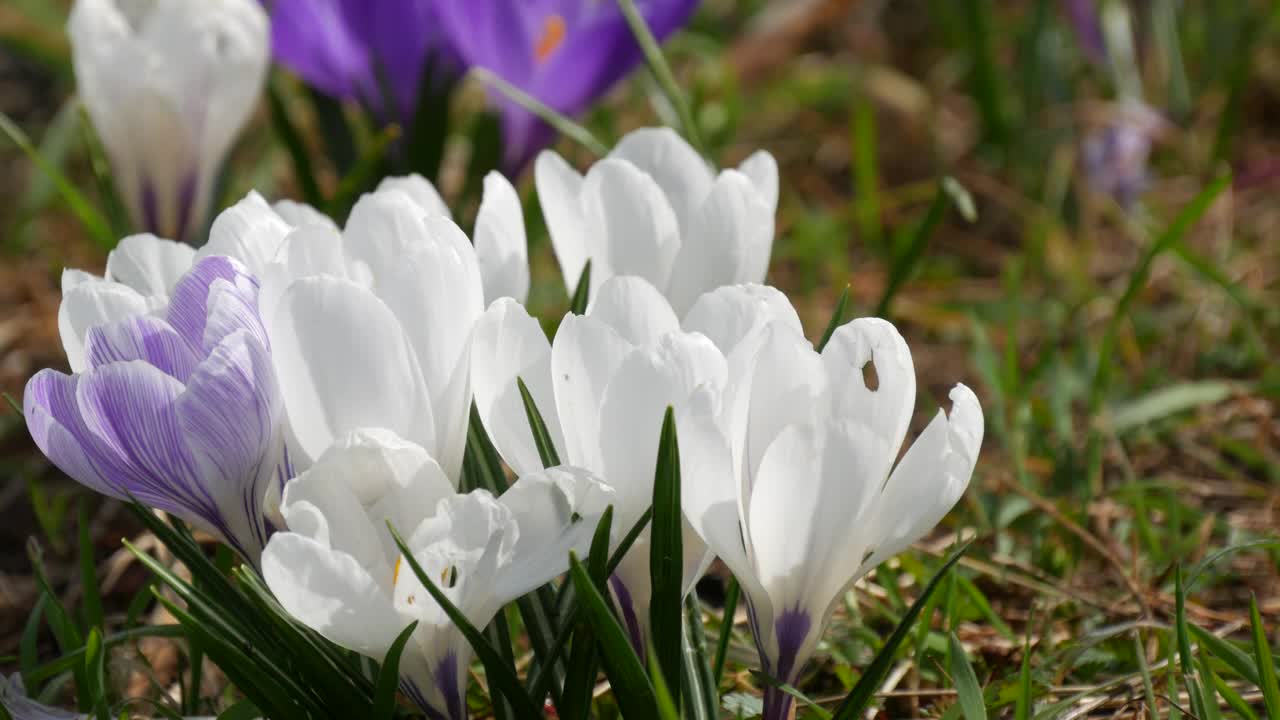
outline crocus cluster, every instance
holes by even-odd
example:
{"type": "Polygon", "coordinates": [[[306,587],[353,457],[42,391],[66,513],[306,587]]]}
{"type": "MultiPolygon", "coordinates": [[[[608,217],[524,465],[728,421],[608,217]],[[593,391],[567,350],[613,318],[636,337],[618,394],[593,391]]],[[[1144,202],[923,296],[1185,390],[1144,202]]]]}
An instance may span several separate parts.
{"type": "MultiPolygon", "coordinates": [[[[68,270],[59,321],[73,375],[45,370],[31,380],[24,397],[28,426],[43,451],[70,476],[107,495],[132,498],[183,518],[235,548],[263,577],[286,611],[334,643],[380,661],[406,626],[418,622],[401,662],[401,689],[432,719],[463,720],[470,646],[410,566],[420,567],[473,625],[484,626],[507,604],[564,573],[570,551],[585,553],[599,517],[612,505],[615,550],[651,504],[662,420],[669,407],[676,421],[683,495],[683,579],[686,594],[717,555],[742,583],[764,671],[780,682],[795,683],[845,589],[929,531],[962,496],[976,461],[984,428],[978,399],[963,385],[899,460],[915,405],[915,374],[907,344],[890,322],[866,317],[838,327],[820,352],[805,339],[796,311],[783,294],[765,284],[779,180],[772,156],[757,152],[738,168],[718,172],[670,130],[636,131],[582,175],[553,153],[538,158],[537,186],[561,268],[571,285],[588,261],[593,268],[585,313],[564,315],[551,339],[523,304],[530,282],[519,196],[502,175],[488,177],[472,239],[463,233],[430,183],[419,177],[391,178],[359,200],[342,227],[309,207],[250,195],[218,216],[201,251],[150,236],[127,237],[109,258],[104,278],[68,270]],[[516,479],[502,495],[460,491],[472,408],[516,479]],[[534,437],[522,384],[544,422],[550,448],[534,437]],[[403,535],[408,555],[394,542],[391,527],[403,535]],[[864,382],[866,366],[873,366],[878,385],[864,382]]],[[[607,582],[622,623],[642,658],[652,637],[648,529],[637,538],[607,582]]],[[[786,718],[791,696],[771,689],[764,700],[767,720],[786,718]]]]}

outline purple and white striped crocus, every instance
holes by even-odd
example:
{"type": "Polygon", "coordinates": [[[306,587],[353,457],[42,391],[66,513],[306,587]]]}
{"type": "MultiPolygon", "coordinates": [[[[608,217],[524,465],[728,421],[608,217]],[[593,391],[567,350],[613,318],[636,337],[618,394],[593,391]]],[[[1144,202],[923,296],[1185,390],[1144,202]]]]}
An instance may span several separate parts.
{"type": "Polygon", "coordinates": [[[74,375],[46,369],[31,378],[24,393],[24,412],[30,434],[46,456],[73,479],[103,494],[122,499],[132,496],[141,503],[170,513],[220,538],[256,566],[268,533],[267,517],[288,474],[280,429],[281,403],[266,334],[257,312],[258,282],[235,260],[221,256],[205,257],[184,273],[176,272],[182,252],[151,237],[129,242],[140,249],[128,258],[172,259],[173,264],[156,271],[129,266],[130,273],[157,278],[177,276],[168,292],[144,296],[128,284],[81,274],[74,280],[60,309],[63,334],[74,375]]]}
{"type": "Polygon", "coordinates": [[[584,553],[600,516],[613,499],[610,490],[584,470],[564,466],[522,476],[497,499],[483,489],[459,495],[441,465],[423,448],[387,430],[365,428],[347,433],[285,488],[282,509],[290,530],[273,535],[263,555],[263,577],[283,607],[292,615],[336,644],[381,662],[400,632],[413,621],[419,622],[400,660],[401,688],[431,720],[466,720],[466,680],[473,650],[404,560],[387,527],[388,521],[401,533],[415,560],[475,627],[485,627],[505,605],[567,570],[569,551],[584,553]]]}
{"type": "Polygon", "coordinates": [[[268,63],[267,16],[254,0],[172,0],[144,3],[117,0],[77,0],[67,23],[78,90],[111,163],[116,185],[137,229],[176,239],[188,238],[206,219],[216,173],[255,105],[263,85],[268,63]]]}
{"type": "MultiPolygon", "coordinates": [[[[640,49],[617,3],[592,0],[472,0],[468,2],[436,0],[436,13],[446,36],[467,67],[483,67],[557,111],[572,116],[584,111],[643,60],[640,49]]],[[[555,136],[551,126],[505,97],[496,98],[502,118],[505,172],[515,175],[555,136]]],[[[686,23],[696,7],[698,0],[637,0],[637,5],[657,39],[664,39],[686,23]]]]}
{"type": "MultiPolygon", "coordinates": [[[[773,289],[739,285],[704,295],[686,318],[686,328],[703,330],[727,355],[730,377],[720,404],[703,395],[677,418],[683,478],[683,508],[694,529],[729,567],[743,588],[764,671],[779,681],[794,684],[814,650],[834,609],[852,583],[932,529],[961,497],[968,484],[983,438],[983,415],[976,396],[962,384],[951,389],[951,414],[940,411],[894,467],[911,418],[915,399],[915,377],[910,350],[895,328],[884,320],[864,317],[838,328],[821,354],[806,341],[792,307],[773,289]],[[874,366],[879,386],[868,388],[862,373],[867,364],[874,366]]],[[[771,685],[765,690],[764,719],[783,720],[791,707],[791,696],[771,685]]]]}

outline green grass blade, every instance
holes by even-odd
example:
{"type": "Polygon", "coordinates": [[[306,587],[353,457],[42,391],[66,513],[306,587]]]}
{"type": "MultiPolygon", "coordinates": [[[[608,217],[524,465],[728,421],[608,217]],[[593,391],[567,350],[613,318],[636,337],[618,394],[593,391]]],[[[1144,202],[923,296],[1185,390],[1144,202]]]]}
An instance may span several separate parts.
{"type": "Polygon", "coordinates": [[[916,268],[934,231],[941,220],[948,203],[949,196],[940,185],[924,217],[914,231],[906,245],[897,252],[890,268],[888,280],[877,304],[874,316],[887,319],[894,297],[916,268]]]}
{"type": "Polygon", "coordinates": [[[1016,699],[1014,716],[1015,720],[1030,720],[1033,703],[1032,687],[1030,667],[1031,648],[1030,643],[1030,627],[1028,627],[1028,634],[1024,644],[1022,661],[1020,665],[1018,683],[1018,694],[1016,699]]]}
{"type": "Polygon", "coordinates": [[[581,609],[597,640],[597,645],[616,700],[623,717],[646,718],[660,717],[655,691],[625,632],[620,625],[600,592],[577,557],[571,553],[570,574],[581,609]]]}
{"type": "Polygon", "coordinates": [[[608,154],[609,148],[584,127],[484,68],[473,68],[469,73],[483,84],[497,91],[510,100],[549,124],[561,134],[575,141],[598,157],[602,157],[608,154]]]}
{"type": "Polygon", "coordinates": [[[1238,716],[1245,720],[1258,720],[1258,717],[1251,707],[1241,696],[1214,672],[1212,679],[1215,689],[1238,716]]]}
{"type": "Polygon", "coordinates": [[[941,581],[969,547],[970,541],[960,546],[943,564],[929,581],[870,664],[864,671],[858,682],[833,715],[833,720],[854,720],[860,718],[871,701],[891,666],[897,649],[909,634],[920,612],[941,581]]]}
{"type": "Polygon", "coordinates": [[[1188,628],[1191,634],[1195,636],[1197,644],[1225,664],[1241,678],[1261,688],[1261,679],[1258,673],[1258,667],[1251,656],[1230,642],[1211,633],[1193,624],[1189,624],[1188,628]]]}
{"type": "Polygon", "coordinates": [[[818,353],[821,353],[830,340],[835,331],[843,322],[849,298],[850,286],[846,285],[839,298],[833,311],[829,321],[819,342],[815,347],[818,353]]]}
{"type": "Polygon", "coordinates": [[[59,170],[43,158],[27,136],[9,116],[0,111],[0,132],[9,138],[37,167],[46,176],[53,182],[63,199],[101,249],[108,250],[113,249],[118,239],[112,231],[108,222],[59,170]]]}
{"type": "Polygon", "coordinates": [[[398,548],[416,576],[453,623],[464,636],[482,662],[489,680],[491,693],[497,693],[510,703],[515,717],[524,720],[540,720],[541,712],[522,687],[512,667],[505,663],[500,652],[492,646],[438,587],[423,569],[395,528],[388,523],[389,529],[398,548]]]}
{"type": "Polygon", "coordinates": [[[658,665],[666,673],[665,682],[677,706],[681,706],[680,686],[682,597],[683,593],[683,517],[680,503],[681,493],[680,463],[673,409],[669,406],[666,410],[661,428],[653,491],[653,514],[650,547],[650,574],[652,581],[650,620],[653,653],[658,665]]]}
{"type": "Polygon", "coordinates": [[[1179,658],[1179,667],[1182,673],[1184,685],[1187,687],[1193,713],[1199,718],[1205,718],[1205,704],[1200,684],[1194,673],[1194,659],[1191,650],[1185,607],[1186,598],[1185,589],[1182,580],[1182,571],[1180,563],[1175,569],[1175,629],[1179,658]]]}
{"type": "Polygon", "coordinates": [[[737,606],[740,598],[741,589],[736,577],[731,577],[727,586],[722,614],[721,628],[712,670],[713,687],[718,691],[722,679],[732,634],[737,606]]]}
{"type": "Polygon", "coordinates": [[[1146,650],[1142,642],[1140,632],[1135,631],[1133,638],[1135,655],[1142,681],[1145,701],[1150,711],[1154,713],[1157,703],[1151,672],[1146,657],[1146,650]]]}
{"type": "Polygon", "coordinates": [[[82,605],[86,626],[103,628],[103,608],[98,580],[94,549],[89,526],[89,516],[87,504],[83,499],[79,507],[78,530],[82,592],[82,605]]]}
{"type": "Polygon", "coordinates": [[[1259,686],[1263,694],[1264,703],[1268,717],[1280,719],[1280,686],[1277,682],[1276,671],[1270,647],[1258,608],[1255,596],[1251,596],[1250,614],[1255,658],[1259,679],[1259,686]]]}
{"type": "Polygon", "coordinates": [[[981,113],[983,129],[987,140],[996,146],[1002,146],[1008,139],[1008,126],[1002,101],[1001,77],[997,66],[992,40],[991,24],[992,14],[987,0],[961,0],[960,5],[966,32],[963,37],[971,44],[968,49],[973,92],[981,113]]]}
{"type": "MultiPolygon", "coordinates": [[[[49,599],[45,612],[46,620],[60,650],[65,654],[77,649],[82,643],[82,635],[49,583],[43,560],[43,552],[32,537],[27,546],[28,556],[39,588],[49,599]]],[[[75,684],[78,710],[87,711],[91,708],[88,681],[83,664],[77,664],[72,667],[75,684]]]]}
{"type": "MultiPolygon", "coordinates": [[[[595,649],[595,639],[588,624],[580,619],[573,631],[569,660],[566,666],[562,702],[556,705],[562,720],[586,720],[590,714],[592,694],[598,669],[598,656],[595,649]]],[[[609,505],[603,514],[594,533],[588,556],[588,573],[597,587],[603,590],[607,577],[606,573],[613,514],[613,506],[609,505]]]]}
{"type": "Polygon", "coordinates": [[[395,125],[388,125],[377,134],[370,145],[355,162],[351,169],[339,182],[337,187],[325,206],[326,214],[338,221],[345,217],[359,196],[373,187],[376,181],[386,174],[388,155],[394,141],[400,137],[400,128],[395,125]]]}
{"type": "Polygon", "coordinates": [[[976,675],[963,647],[953,632],[949,636],[950,672],[958,694],[959,702],[965,720],[986,720],[987,716],[984,697],[976,675]]]}
{"type": "Polygon", "coordinates": [[[589,300],[590,283],[592,267],[592,261],[588,259],[581,272],[576,286],[572,292],[569,311],[577,315],[581,315],[585,314],[589,300]]]}
{"type": "Polygon", "coordinates": [[[1209,660],[1206,654],[1202,653],[1197,657],[1197,663],[1200,679],[1203,684],[1203,697],[1202,706],[1204,720],[1222,720],[1222,715],[1217,700],[1216,675],[1213,671],[1209,660]]]}
{"type": "Polygon", "coordinates": [[[400,681],[399,666],[404,647],[410,639],[418,624],[416,620],[407,626],[397,637],[389,649],[378,671],[372,716],[372,720],[391,720],[394,716],[396,696],[400,681]]]}
{"type": "Polygon", "coordinates": [[[633,0],[616,0],[646,60],[648,66],[668,100],[675,109],[683,127],[686,136],[692,146],[700,152],[705,150],[689,103],[674,76],[656,39],[638,8],[633,0]]]}
{"type": "Polygon", "coordinates": [[[882,222],[880,192],[881,181],[877,157],[878,149],[875,109],[865,90],[861,88],[853,102],[851,128],[853,156],[852,163],[854,184],[853,191],[853,210],[862,240],[871,248],[882,248],[882,222]]]}
{"type": "Polygon", "coordinates": [[[527,418],[539,455],[544,467],[552,467],[561,464],[557,450],[543,418],[522,377],[517,377],[517,383],[527,418]]]}
{"type": "Polygon", "coordinates": [[[100,720],[111,720],[108,708],[109,704],[106,697],[105,666],[106,648],[102,640],[101,630],[97,627],[92,627],[89,632],[86,642],[85,665],[86,678],[89,685],[88,693],[94,715],[100,720]]]}
{"type": "Polygon", "coordinates": [[[684,611],[682,659],[682,695],[686,700],[687,715],[693,720],[715,720],[718,714],[719,698],[706,649],[706,639],[703,625],[701,605],[695,592],[691,592],[684,600],[684,611]]]}

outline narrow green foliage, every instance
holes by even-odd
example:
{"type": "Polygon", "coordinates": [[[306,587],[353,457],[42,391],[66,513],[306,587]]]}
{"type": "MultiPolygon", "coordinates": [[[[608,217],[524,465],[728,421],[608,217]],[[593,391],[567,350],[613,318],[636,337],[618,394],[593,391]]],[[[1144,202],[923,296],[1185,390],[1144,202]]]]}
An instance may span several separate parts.
{"type": "Polygon", "coordinates": [[[106,648],[102,640],[101,630],[97,627],[92,627],[89,632],[86,642],[85,665],[85,676],[88,682],[88,693],[93,713],[100,720],[110,720],[109,704],[105,696],[106,691],[105,678],[105,662],[106,648]]]}
{"type": "Polygon", "coordinates": [[[1262,691],[1267,717],[1280,718],[1280,686],[1277,682],[1276,671],[1270,647],[1258,608],[1256,597],[1251,596],[1250,613],[1255,660],[1258,672],[1259,686],[1262,691]]]}
{"type": "Polygon", "coordinates": [[[502,120],[496,112],[489,111],[475,114],[468,129],[469,146],[471,150],[467,163],[462,192],[458,201],[463,207],[482,200],[484,178],[489,172],[499,169],[504,161],[502,120]]]}
{"type": "Polygon", "coordinates": [[[501,696],[511,704],[514,716],[523,720],[541,719],[541,712],[525,692],[516,675],[514,668],[504,662],[501,653],[487,642],[482,635],[438,587],[421,566],[395,528],[388,523],[388,527],[398,548],[418,579],[456,627],[464,636],[482,662],[489,680],[491,693],[501,696]]]}
{"type": "Polygon", "coordinates": [[[217,716],[217,720],[257,720],[263,717],[262,711],[247,698],[238,702],[225,710],[217,716]]]}
{"type": "Polygon", "coordinates": [[[397,637],[389,649],[378,671],[371,720],[391,720],[394,716],[396,697],[400,679],[399,666],[404,647],[410,639],[418,624],[416,620],[407,626],[397,637]]]}
{"type": "Polygon", "coordinates": [[[655,718],[660,716],[655,692],[625,632],[576,555],[570,554],[570,574],[580,606],[597,639],[597,645],[616,700],[623,717],[655,718]]]}
{"type": "MultiPolygon", "coordinates": [[[[65,654],[78,649],[82,643],[82,636],[48,581],[43,560],[43,553],[35,539],[30,537],[27,548],[28,556],[40,590],[49,598],[45,613],[49,627],[54,636],[60,650],[65,654]]],[[[72,667],[75,683],[78,710],[83,711],[91,710],[88,681],[83,664],[77,664],[72,667]]]]}
{"type": "Polygon", "coordinates": [[[89,234],[103,250],[111,250],[118,241],[105,218],[59,170],[44,159],[21,128],[7,115],[0,111],[0,132],[9,138],[36,166],[45,175],[53,182],[63,199],[89,234]]]}
{"type": "Polygon", "coordinates": [[[1183,676],[1183,682],[1187,688],[1193,713],[1199,718],[1205,718],[1205,704],[1201,686],[1194,674],[1194,658],[1191,651],[1185,608],[1186,596],[1182,578],[1182,571],[1180,563],[1175,569],[1175,629],[1179,658],[1179,666],[1183,676]]]}
{"type": "Polygon", "coordinates": [[[559,133],[571,139],[597,156],[602,157],[610,152],[608,147],[594,136],[584,127],[538,100],[486,69],[482,68],[475,68],[470,71],[471,76],[487,86],[498,91],[508,99],[540,118],[556,129],[559,133]]]}
{"type": "Polygon", "coordinates": [[[718,690],[723,677],[724,669],[734,624],[734,618],[740,597],[741,588],[735,577],[731,577],[726,590],[720,634],[712,670],[713,686],[718,690]]]}
{"type": "Polygon", "coordinates": [[[959,3],[965,26],[964,38],[969,42],[970,69],[974,95],[981,113],[984,133],[988,141],[997,146],[1003,145],[1008,139],[1009,131],[1002,100],[1004,95],[992,41],[990,5],[987,0],[963,0],[959,3]]]}
{"type": "Polygon", "coordinates": [[[859,92],[853,102],[851,128],[853,154],[852,163],[854,184],[852,196],[854,213],[862,239],[872,247],[880,246],[882,235],[880,189],[881,184],[877,154],[878,150],[875,108],[864,90],[859,92]]]}
{"type": "Polygon", "coordinates": [[[585,314],[589,301],[590,284],[592,267],[592,261],[588,259],[581,272],[576,286],[573,290],[570,302],[569,312],[577,315],[581,315],[585,314]]]}
{"type": "MultiPolygon", "coordinates": [[[[1223,698],[1229,707],[1243,720],[1258,720],[1258,716],[1240,694],[1215,673],[1212,673],[1212,680],[1215,689],[1223,698]]],[[[1211,668],[1207,671],[1212,672],[1211,668]]]]}
{"type": "Polygon", "coordinates": [[[1030,638],[1030,623],[1028,629],[1028,636],[1024,643],[1023,654],[1018,677],[1018,692],[1015,705],[1014,720],[1030,720],[1034,699],[1032,693],[1032,686],[1030,666],[1031,651],[1030,638]]]}
{"type": "Polygon", "coordinates": [[[524,407],[526,415],[539,455],[544,467],[558,466],[561,462],[550,433],[536,404],[522,377],[517,377],[517,383],[524,407]]]}
{"type": "Polygon", "coordinates": [[[1197,663],[1202,690],[1202,711],[1204,720],[1222,720],[1222,715],[1217,700],[1216,675],[1213,671],[1209,660],[1206,654],[1202,653],[1197,657],[1197,663]]]}
{"type": "Polygon", "coordinates": [[[843,322],[849,298],[850,286],[846,285],[837,302],[827,325],[821,338],[815,347],[817,352],[821,353],[833,335],[835,331],[843,322]]]}
{"type": "Polygon", "coordinates": [[[341,102],[313,88],[306,89],[324,144],[325,154],[333,164],[339,176],[344,176],[351,171],[356,162],[358,156],[354,134],[351,126],[347,119],[341,102]]]}
{"type": "Polygon", "coordinates": [[[372,187],[375,182],[385,174],[388,154],[394,141],[400,137],[401,132],[397,125],[388,125],[377,134],[370,145],[357,160],[351,169],[342,179],[324,207],[327,214],[336,220],[340,220],[345,217],[358,197],[372,187]]]}
{"type": "Polygon", "coordinates": [[[874,315],[878,317],[887,318],[894,298],[902,286],[910,277],[923,257],[925,249],[934,231],[940,222],[948,204],[950,194],[940,185],[926,213],[906,244],[895,252],[895,256],[891,265],[887,282],[876,307],[874,315]]]}
{"type": "Polygon", "coordinates": [[[682,687],[681,693],[685,701],[686,714],[693,720],[715,720],[718,713],[719,697],[706,650],[706,639],[703,626],[701,605],[695,592],[691,592],[684,600],[684,611],[682,659],[681,665],[682,687]]]}
{"type": "Polygon", "coordinates": [[[1261,679],[1258,673],[1258,666],[1250,655],[1233,644],[1193,624],[1189,624],[1188,629],[1195,638],[1202,651],[1206,650],[1229,667],[1241,678],[1261,688],[1261,679]]]}
{"type": "Polygon", "coordinates": [[[89,515],[86,501],[82,499],[79,506],[78,529],[82,591],[82,605],[85,623],[90,627],[103,628],[103,610],[99,585],[97,577],[95,555],[89,524],[89,515]]]}
{"type": "Polygon", "coordinates": [[[950,672],[958,694],[959,702],[965,720],[986,720],[987,716],[983,694],[976,675],[963,647],[953,631],[949,636],[950,672]]]}
{"type": "Polygon", "coordinates": [[[1146,657],[1146,650],[1142,643],[1141,634],[1136,630],[1133,637],[1135,658],[1139,667],[1139,671],[1142,678],[1144,697],[1148,707],[1153,711],[1157,706],[1155,691],[1150,669],[1146,657]]]}
{"type": "Polygon", "coordinates": [[[652,588],[649,620],[652,632],[652,650],[657,663],[666,674],[665,682],[678,707],[682,705],[680,693],[681,639],[677,629],[681,626],[683,585],[683,517],[680,503],[681,495],[680,460],[673,408],[668,405],[662,422],[653,490],[653,515],[650,545],[650,573],[652,588]]]}
{"type": "Polygon", "coordinates": [[[417,101],[405,145],[406,169],[430,179],[438,178],[450,124],[450,98],[456,86],[456,81],[452,79],[452,74],[434,65],[437,60],[433,57],[428,59],[421,71],[421,78],[417,101]]]}
{"type": "MultiPolygon", "coordinates": [[[[590,714],[592,694],[597,674],[599,658],[595,646],[595,638],[586,619],[580,619],[574,627],[569,659],[566,667],[562,701],[556,705],[562,720],[586,720],[590,714]]],[[[594,533],[588,557],[588,572],[592,581],[601,592],[605,592],[606,575],[609,553],[609,542],[612,530],[613,506],[609,505],[603,514],[594,533]]]]}
{"type": "Polygon", "coordinates": [[[692,146],[700,152],[705,151],[693,113],[687,99],[676,80],[657,41],[634,0],[616,0],[632,32],[644,55],[647,64],[667,99],[675,109],[683,127],[686,137],[692,146]]]}
{"type": "Polygon", "coordinates": [[[897,649],[906,638],[929,597],[970,545],[971,540],[957,548],[930,580],[871,662],[864,671],[858,682],[833,715],[834,720],[854,720],[861,717],[872,700],[880,684],[892,665],[897,649]]]}
{"type": "Polygon", "coordinates": [[[682,716],[671,693],[665,683],[664,678],[664,673],[655,656],[651,654],[649,658],[649,670],[650,676],[653,680],[655,695],[658,707],[658,717],[662,720],[681,720],[682,716]]]}
{"type": "Polygon", "coordinates": [[[27,692],[33,695],[39,694],[40,687],[33,675],[38,663],[39,641],[40,628],[46,605],[51,600],[45,592],[39,592],[24,626],[19,645],[19,661],[21,673],[27,692]]]}
{"type": "Polygon", "coordinates": [[[311,160],[311,155],[289,112],[286,101],[277,81],[273,80],[267,86],[267,97],[273,129],[284,145],[293,165],[295,179],[305,201],[315,207],[320,207],[324,205],[323,195],[316,180],[315,170],[311,160]]]}

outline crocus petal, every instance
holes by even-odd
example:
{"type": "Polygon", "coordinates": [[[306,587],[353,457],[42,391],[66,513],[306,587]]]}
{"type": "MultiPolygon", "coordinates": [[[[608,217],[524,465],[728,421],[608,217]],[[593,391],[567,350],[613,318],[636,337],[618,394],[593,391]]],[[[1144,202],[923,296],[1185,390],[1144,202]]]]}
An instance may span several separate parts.
{"type": "Polygon", "coordinates": [[[501,173],[491,172],[485,176],[483,196],[476,219],[474,234],[475,249],[484,286],[486,305],[501,297],[511,297],[521,302],[526,300],[530,284],[527,251],[527,242],[520,199],[511,183],[501,173]]]}
{"type": "Polygon", "coordinates": [[[423,176],[416,174],[384,178],[376,188],[376,192],[393,191],[399,191],[404,193],[424,212],[451,218],[451,211],[433,184],[423,176]]]}
{"type": "Polygon", "coordinates": [[[46,368],[33,376],[25,386],[23,414],[30,434],[42,453],[55,465],[74,480],[100,493],[118,498],[123,496],[114,480],[125,476],[129,469],[118,455],[87,428],[82,418],[76,398],[77,388],[82,376],[70,376],[46,368]]]}
{"type": "Polygon", "coordinates": [[[208,241],[196,254],[197,259],[218,255],[224,255],[236,259],[256,275],[276,254],[282,241],[293,228],[268,205],[264,198],[254,190],[234,205],[218,214],[211,227],[208,241]]]}
{"type": "Polygon", "coordinates": [[[667,301],[653,285],[641,278],[626,276],[613,276],[603,282],[594,293],[586,315],[613,328],[625,340],[636,345],[652,344],[665,335],[679,330],[679,321],[667,301]]]}
{"type": "Polygon", "coordinates": [[[270,326],[273,356],[292,430],[306,459],[315,459],[338,437],[351,430],[364,427],[383,427],[404,437],[434,445],[434,425],[417,361],[398,321],[384,303],[357,284],[328,276],[299,280],[284,294],[270,326]]]}
{"type": "Polygon", "coordinates": [[[776,212],[778,201],[779,189],[778,168],[776,160],[768,151],[758,150],[752,154],[738,166],[738,170],[749,178],[769,210],[771,216],[776,212]]]}
{"type": "Polygon", "coordinates": [[[257,283],[241,264],[230,257],[211,256],[199,260],[187,275],[175,286],[166,317],[167,321],[192,347],[209,352],[233,327],[251,329],[265,345],[265,335],[256,316],[257,283]]]}
{"type": "Polygon", "coordinates": [[[140,234],[124,237],[108,255],[105,278],[127,285],[145,296],[155,295],[167,296],[179,280],[190,268],[194,260],[195,250],[188,245],[160,238],[150,234],[140,234]]]}
{"type": "Polygon", "coordinates": [[[829,379],[835,416],[856,421],[873,432],[882,434],[887,442],[887,452],[896,457],[906,433],[914,408],[916,384],[913,362],[905,341],[891,323],[877,318],[858,318],[836,329],[821,356],[829,379]],[[868,362],[874,366],[878,383],[876,390],[869,389],[864,382],[862,370],[868,362]]]}
{"type": "MultiPolygon", "coordinates": [[[[566,287],[575,288],[586,263],[596,251],[597,244],[588,245],[585,220],[580,200],[584,179],[562,157],[552,151],[542,151],[535,162],[535,184],[555,255],[559,263],[566,287]]],[[[593,275],[603,271],[598,269],[593,275]]]]}
{"type": "Polygon", "coordinates": [[[567,315],[558,329],[551,351],[550,377],[554,390],[554,402],[564,438],[562,461],[589,467],[602,468],[603,459],[600,454],[600,410],[605,388],[616,369],[633,347],[609,325],[594,317],[567,315]]]}
{"type": "Polygon", "coordinates": [[[720,174],[702,203],[693,209],[673,270],[667,296],[678,314],[682,314],[690,308],[701,294],[717,287],[744,281],[758,282],[763,280],[763,272],[755,272],[761,258],[766,265],[773,236],[773,214],[762,201],[749,179],[737,171],[729,170],[720,174]]]}
{"type": "Polygon", "coordinates": [[[700,296],[684,318],[682,326],[686,331],[703,333],[728,357],[732,356],[744,339],[757,332],[765,325],[777,323],[803,335],[803,328],[796,312],[784,294],[770,286],[747,284],[723,286],[700,296]]]}
{"type": "Polygon", "coordinates": [[[695,213],[705,197],[711,192],[714,176],[708,163],[673,129],[665,127],[653,127],[634,130],[626,135],[610,153],[608,157],[624,160],[654,180],[668,200],[677,220],[681,234],[690,238],[695,213]]]}
{"type": "Polygon", "coordinates": [[[313,225],[320,226],[337,232],[339,229],[336,223],[329,217],[310,205],[305,203],[286,199],[281,199],[272,204],[271,208],[281,219],[294,228],[301,228],[313,225]]]}
{"type": "Polygon", "coordinates": [[[563,453],[566,447],[558,411],[558,398],[553,392],[551,370],[551,348],[539,323],[529,315],[523,306],[508,297],[494,302],[475,325],[471,357],[472,381],[478,413],[503,459],[520,475],[535,473],[543,467],[529,424],[517,383],[517,377],[523,379],[550,433],[557,451],[563,453]]]}
{"type": "MultiPolygon", "coordinates": [[[[654,179],[626,161],[614,159],[606,159],[594,164],[583,182],[581,201],[586,224],[603,237],[602,257],[592,259],[611,275],[636,275],[663,289],[667,288],[673,264],[681,243],[678,220],[667,197],[654,179]]],[[[597,289],[608,276],[603,272],[598,274],[592,270],[592,291],[597,289]]]]}
{"type": "Polygon", "coordinates": [[[88,367],[92,369],[114,362],[133,360],[142,360],[158,368],[181,382],[185,383],[199,361],[191,345],[163,320],[151,316],[139,315],[112,323],[95,326],[89,330],[86,353],[88,367]]]}
{"type": "Polygon", "coordinates": [[[64,294],[58,313],[58,323],[61,342],[73,372],[80,372],[87,368],[85,345],[89,328],[147,312],[157,304],[127,286],[107,281],[97,280],[82,281],[69,288],[65,287],[66,272],[64,275],[64,294]]]}

